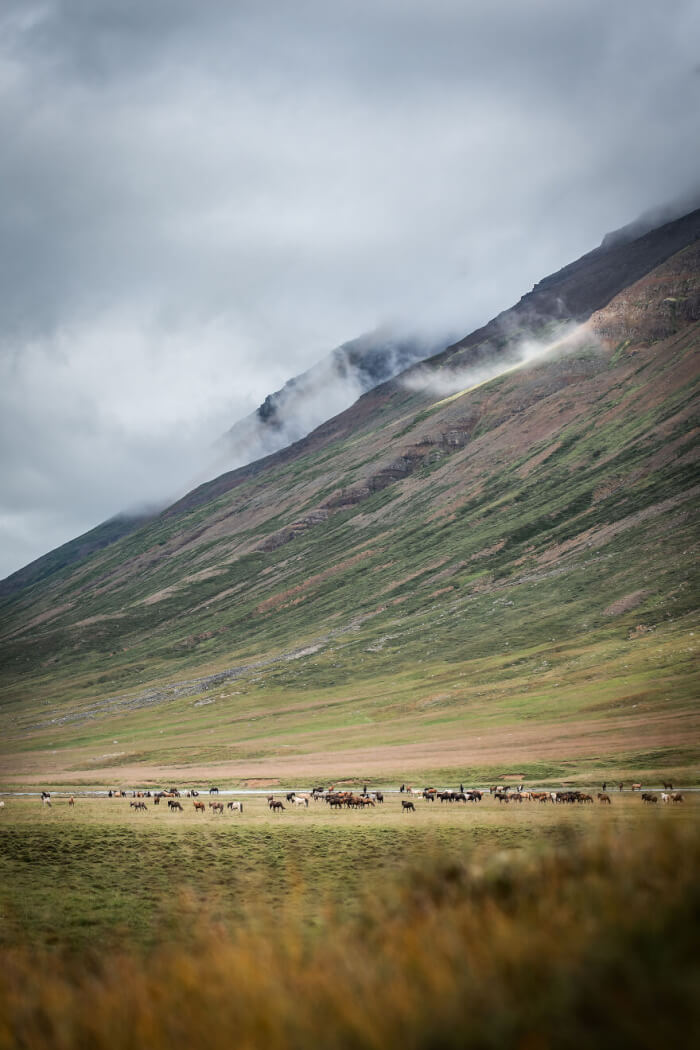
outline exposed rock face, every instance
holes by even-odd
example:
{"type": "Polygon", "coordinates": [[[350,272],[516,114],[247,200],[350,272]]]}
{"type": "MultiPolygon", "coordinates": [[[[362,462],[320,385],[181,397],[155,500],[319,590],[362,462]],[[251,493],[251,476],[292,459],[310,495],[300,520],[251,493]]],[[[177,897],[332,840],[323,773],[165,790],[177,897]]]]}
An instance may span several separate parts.
{"type": "Polygon", "coordinates": [[[593,330],[603,338],[615,343],[631,340],[640,343],[651,343],[668,337],[687,325],[700,319],[700,243],[695,243],[618,295],[607,307],[592,315],[591,324],[593,330]]]}

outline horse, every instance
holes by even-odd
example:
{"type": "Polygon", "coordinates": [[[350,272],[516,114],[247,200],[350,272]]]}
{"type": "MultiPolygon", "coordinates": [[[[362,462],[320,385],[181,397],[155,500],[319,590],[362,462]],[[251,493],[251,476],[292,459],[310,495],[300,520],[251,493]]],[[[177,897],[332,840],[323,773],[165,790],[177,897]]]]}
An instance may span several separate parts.
{"type": "Polygon", "coordinates": [[[641,783],[633,783],[631,788],[633,792],[636,791],[641,791],[642,785],[641,783]]]}
{"type": "Polygon", "coordinates": [[[129,802],[130,808],[134,808],[134,811],[142,811],[146,812],[147,808],[146,803],[141,800],[133,801],[129,802]]]}
{"type": "Polygon", "coordinates": [[[665,804],[670,802],[670,796],[669,794],[665,792],[661,792],[661,801],[665,804]]]}
{"type": "Polygon", "coordinates": [[[608,794],[603,792],[599,792],[597,796],[600,803],[611,804],[611,800],[608,794]]]}
{"type": "Polygon", "coordinates": [[[210,795],[219,794],[219,788],[217,787],[210,787],[209,792],[210,795]]]}
{"type": "Polygon", "coordinates": [[[269,803],[269,807],[271,811],[276,812],[284,810],[285,808],[282,802],[273,798],[269,803]]]}
{"type": "Polygon", "coordinates": [[[303,806],[308,809],[308,798],[301,796],[296,796],[292,794],[291,800],[288,795],[288,801],[291,801],[294,805],[299,806],[303,806]]]}
{"type": "Polygon", "coordinates": [[[406,800],[402,800],[402,812],[413,811],[415,812],[415,807],[413,802],[406,800]]]}
{"type": "Polygon", "coordinates": [[[237,811],[241,813],[243,812],[243,802],[238,800],[234,800],[227,803],[227,808],[232,811],[237,811]]]}
{"type": "Polygon", "coordinates": [[[671,795],[671,799],[672,803],[681,803],[685,800],[681,792],[676,792],[671,795]]]}
{"type": "Polygon", "coordinates": [[[176,800],[172,799],[168,799],[168,808],[172,811],[178,810],[182,812],[183,808],[180,802],[176,800]]]}
{"type": "Polygon", "coordinates": [[[205,813],[206,811],[206,805],[202,802],[195,801],[193,804],[195,811],[205,813]]]}
{"type": "Polygon", "coordinates": [[[673,789],[673,785],[671,781],[662,781],[662,785],[665,791],[672,791],[673,789]]]}
{"type": "Polygon", "coordinates": [[[4,800],[0,800],[0,809],[4,808],[5,807],[5,803],[4,800]]]}
{"type": "Polygon", "coordinates": [[[224,810],[224,802],[215,801],[213,802],[209,802],[209,806],[215,813],[219,813],[223,816],[224,810]]]}
{"type": "Polygon", "coordinates": [[[650,792],[642,792],[641,797],[642,801],[648,803],[658,803],[658,796],[650,792]]]}
{"type": "Polygon", "coordinates": [[[74,807],[75,803],[75,799],[74,799],[73,795],[71,795],[68,802],[69,807],[74,807]]]}

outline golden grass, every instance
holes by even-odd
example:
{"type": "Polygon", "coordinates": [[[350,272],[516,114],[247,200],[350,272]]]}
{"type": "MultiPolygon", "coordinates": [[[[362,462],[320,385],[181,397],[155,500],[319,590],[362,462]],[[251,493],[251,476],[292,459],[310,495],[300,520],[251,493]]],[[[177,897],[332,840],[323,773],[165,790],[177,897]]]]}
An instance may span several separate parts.
{"type": "Polygon", "coordinates": [[[181,928],[148,957],[136,951],[67,959],[24,946],[4,950],[0,957],[0,1047],[33,1050],[206,1048],[210,1050],[382,1048],[519,1047],[665,1047],[682,1038],[688,1046],[700,1022],[695,924],[700,903],[700,837],[695,826],[654,822],[632,833],[609,829],[552,849],[491,853],[475,864],[432,854],[366,896],[356,917],[343,921],[325,904],[311,922],[285,907],[274,913],[251,903],[249,921],[232,930],[203,915],[196,895],[180,902],[181,928]]]}

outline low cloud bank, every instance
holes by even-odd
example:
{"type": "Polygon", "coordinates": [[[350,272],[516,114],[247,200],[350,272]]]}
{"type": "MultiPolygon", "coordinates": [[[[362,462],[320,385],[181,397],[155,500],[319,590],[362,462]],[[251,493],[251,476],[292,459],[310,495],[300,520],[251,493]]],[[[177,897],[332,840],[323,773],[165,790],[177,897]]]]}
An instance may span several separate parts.
{"type": "Polygon", "coordinates": [[[396,334],[384,329],[344,344],[304,373],[290,380],[278,391],[268,396],[255,412],[235,424],[217,446],[217,464],[220,469],[233,469],[275,452],[302,438],[324,422],[349,408],[363,394],[444,348],[450,338],[433,338],[396,334]]]}
{"type": "Polygon", "coordinates": [[[600,341],[587,324],[566,323],[561,325],[547,339],[531,337],[520,339],[500,350],[493,346],[492,353],[479,347],[482,360],[474,364],[456,367],[444,366],[434,370],[428,365],[420,366],[411,370],[401,381],[408,390],[430,393],[438,398],[444,398],[474,388],[503,374],[538,363],[548,357],[563,356],[577,351],[584,347],[600,347],[600,341]]]}

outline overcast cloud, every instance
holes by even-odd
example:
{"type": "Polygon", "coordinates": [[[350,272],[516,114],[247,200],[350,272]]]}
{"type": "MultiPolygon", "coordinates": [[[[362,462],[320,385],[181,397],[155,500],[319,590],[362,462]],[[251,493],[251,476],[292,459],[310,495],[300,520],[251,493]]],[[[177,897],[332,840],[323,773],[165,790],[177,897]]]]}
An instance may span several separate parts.
{"type": "Polygon", "coordinates": [[[693,191],[700,173],[700,4],[695,0],[462,0],[324,0],[215,2],[208,0],[4,0],[0,15],[0,526],[0,577],[118,511],[176,495],[203,474],[212,442],[267,395],[341,343],[382,324],[466,333],[645,209],[693,191]]]}

